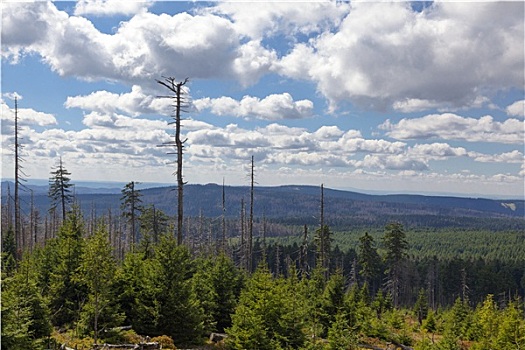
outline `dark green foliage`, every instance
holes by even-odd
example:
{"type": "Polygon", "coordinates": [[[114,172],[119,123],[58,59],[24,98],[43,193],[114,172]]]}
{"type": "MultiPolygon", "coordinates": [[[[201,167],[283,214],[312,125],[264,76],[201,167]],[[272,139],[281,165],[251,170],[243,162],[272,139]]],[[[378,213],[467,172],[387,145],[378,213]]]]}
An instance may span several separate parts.
{"type": "Polygon", "coordinates": [[[192,290],[192,278],[195,271],[195,267],[187,247],[178,244],[172,236],[163,236],[155,252],[155,258],[157,265],[156,277],[157,287],[161,292],[157,297],[158,311],[155,321],[157,325],[156,330],[158,335],[164,334],[172,337],[176,345],[200,342],[204,335],[203,330],[204,315],[197,299],[192,290]]]}
{"type": "Polygon", "coordinates": [[[15,236],[14,231],[12,226],[10,225],[6,234],[2,242],[2,273],[6,273],[8,275],[12,275],[16,267],[16,249],[15,236]]]}
{"type": "Polygon", "coordinates": [[[273,279],[266,265],[260,265],[247,283],[241,294],[239,303],[232,317],[232,327],[227,329],[229,335],[228,342],[233,349],[263,349],[300,348],[304,342],[305,338],[302,332],[302,321],[304,314],[298,309],[300,304],[299,294],[294,293],[295,299],[291,298],[292,289],[297,285],[293,282],[287,283],[282,279],[273,279]]]}
{"type": "Polygon", "coordinates": [[[383,238],[383,244],[385,252],[385,256],[384,259],[387,266],[386,272],[388,275],[388,279],[386,283],[387,289],[393,297],[394,307],[399,305],[400,292],[403,264],[407,256],[408,244],[403,226],[399,223],[390,223],[385,228],[385,234],[383,238]]]}
{"type": "Polygon", "coordinates": [[[38,349],[42,348],[42,340],[50,335],[52,329],[49,320],[49,311],[37,286],[36,279],[37,275],[30,257],[26,256],[22,261],[19,268],[16,272],[13,277],[6,277],[2,278],[2,320],[1,345],[2,349],[38,349]]]}
{"type": "Polygon", "coordinates": [[[159,314],[159,305],[157,301],[158,295],[162,292],[159,288],[156,273],[159,269],[157,260],[147,259],[142,251],[137,253],[128,253],[125,257],[118,275],[116,283],[118,287],[119,298],[122,310],[126,315],[125,324],[131,325],[139,334],[152,335],[156,335],[158,312],[159,314]]]}
{"type": "Polygon", "coordinates": [[[96,232],[92,237],[88,238],[82,253],[79,267],[75,276],[75,280],[86,285],[87,289],[87,299],[82,306],[81,313],[81,322],[84,327],[90,334],[93,333],[95,343],[97,343],[100,330],[114,327],[120,325],[124,318],[123,314],[119,313],[118,309],[118,305],[115,301],[115,284],[116,264],[108,239],[108,234],[103,226],[99,226],[96,232]]]}
{"type": "Polygon", "coordinates": [[[339,270],[331,276],[327,283],[321,298],[321,322],[323,326],[323,329],[328,330],[334,321],[337,314],[343,309],[345,296],[345,281],[341,270],[339,270]]]}
{"type": "MultiPolygon", "coordinates": [[[[367,233],[369,232],[365,232],[364,236],[359,238],[358,254],[359,258],[358,262],[360,267],[359,273],[363,278],[364,281],[369,285],[375,282],[380,272],[380,258],[375,246],[374,238],[367,233]]],[[[375,286],[372,290],[376,290],[375,286]]]]}
{"type": "Polygon", "coordinates": [[[49,303],[51,311],[53,325],[60,327],[67,325],[71,325],[79,319],[81,307],[87,295],[84,281],[73,278],[80,266],[83,247],[83,222],[78,208],[74,207],[71,213],[66,218],[66,220],[59,230],[56,245],[53,249],[53,255],[51,258],[54,264],[50,266],[49,283],[49,303]]]}

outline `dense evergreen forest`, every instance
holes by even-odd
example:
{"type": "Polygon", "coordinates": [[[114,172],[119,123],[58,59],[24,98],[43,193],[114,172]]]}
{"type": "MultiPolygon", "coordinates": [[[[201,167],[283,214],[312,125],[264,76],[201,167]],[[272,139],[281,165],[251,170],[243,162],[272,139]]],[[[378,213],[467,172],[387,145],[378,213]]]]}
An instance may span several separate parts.
{"type": "Polygon", "coordinates": [[[404,349],[520,349],[525,347],[525,326],[523,298],[525,294],[525,261],[523,232],[507,231],[502,232],[443,229],[407,229],[400,223],[389,223],[382,229],[342,231],[333,232],[329,225],[292,225],[261,219],[254,220],[250,229],[250,216],[242,210],[240,220],[223,220],[221,226],[202,216],[186,219],[187,233],[181,245],[174,234],[175,219],[153,206],[141,206],[140,192],[130,183],[122,191],[121,216],[85,217],[74,202],[74,197],[57,195],[49,216],[44,223],[32,217],[22,226],[23,238],[18,242],[6,207],[2,231],[2,349],[58,349],[61,345],[77,349],[92,349],[94,344],[118,344],[159,343],[165,348],[201,346],[231,349],[383,349],[393,346],[404,349]],[[248,249],[249,231],[258,233],[248,249]],[[211,333],[219,333],[220,342],[208,340],[211,333]]]}

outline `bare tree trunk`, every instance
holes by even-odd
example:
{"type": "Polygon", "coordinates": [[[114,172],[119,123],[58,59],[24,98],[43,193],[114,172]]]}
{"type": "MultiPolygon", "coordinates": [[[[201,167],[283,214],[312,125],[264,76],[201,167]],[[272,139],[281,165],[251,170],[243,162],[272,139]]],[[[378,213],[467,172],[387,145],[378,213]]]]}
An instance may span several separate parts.
{"type": "Polygon", "coordinates": [[[19,192],[20,178],[19,174],[20,168],[20,163],[19,165],[20,158],[19,149],[20,147],[18,139],[18,107],[17,98],[15,95],[15,121],[14,125],[15,147],[15,189],[14,198],[15,224],[14,226],[15,230],[16,256],[17,260],[21,260],[23,247],[21,233],[20,203],[19,196],[19,192]]]}
{"type": "Polygon", "coordinates": [[[250,216],[249,220],[248,239],[248,253],[247,251],[248,259],[248,270],[251,274],[252,270],[253,258],[253,217],[254,195],[254,158],[252,154],[251,161],[251,177],[250,200],[250,216]]]}
{"type": "Polygon", "coordinates": [[[187,102],[182,100],[182,87],[188,82],[188,78],[181,82],[175,82],[175,78],[165,78],[164,81],[156,80],[160,84],[167,88],[176,95],[174,96],[163,96],[175,99],[175,124],[176,128],[175,133],[175,140],[164,145],[171,145],[175,144],[177,157],[177,195],[178,199],[177,216],[177,241],[180,246],[182,242],[183,212],[183,187],[184,183],[183,178],[183,155],[184,141],[182,141],[180,137],[181,127],[181,113],[183,105],[187,102]]]}
{"type": "Polygon", "coordinates": [[[222,232],[221,249],[223,253],[225,252],[226,244],[226,230],[225,211],[226,211],[225,204],[225,188],[224,179],[223,177],[222,196],[222,232]]]}
{"type": "Polygon", "coordinates": [[[246,252],[245,231],[245,211],[244,198],[241,198],[241,216],[240,220],[241,232],[241,242],[240,246],[241,262],[241,266],[242,268],[246,268],[246,252]]]}

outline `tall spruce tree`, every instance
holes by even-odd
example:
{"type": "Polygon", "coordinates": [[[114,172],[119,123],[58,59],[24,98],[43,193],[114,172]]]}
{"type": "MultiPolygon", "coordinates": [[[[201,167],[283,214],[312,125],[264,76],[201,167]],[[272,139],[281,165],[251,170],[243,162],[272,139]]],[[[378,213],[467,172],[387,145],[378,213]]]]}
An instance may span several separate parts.
{"type": "Polygon", "coordinates": [[[367,233],[369,232],[365,232],[363,236],[359,238],[358,255],[358,263],[360,267],[359,273],[362,277],[364,281],[368,286],[372,288],[372,294],[375,294],[377,288],[374,283],[380,272],[380,258],[375,246],[374,238],[367,233]]]}
{"type": "Polygon", "coordinates": [[[125,185],[125,186],[121,191],[122,195],[121,200],[121,206],[122,214],[128,221],[130,225],[131,229],[130,235],[131,239],[130,241],[131,249],[133,250],[135,245],[137,242],[137,220],[142,210],[141,201],[142,203],[140,191],[136,189],[136,182],[132,181],[125,185]]]}
{"type": "Polygon", "coordinates": [[[392,296],[395,307],[399,306],[399,296],[403,264],[407,256],[408,244],[404,230],[403,225],[399,223],[391,223],[385,226],[385,234],[383,238],[383,243],[385,251],[385,262],[387,266],[387,273],[388,277],[387,282],[387,288],[392,296]]]}
{"type": "Polygon", "coordinates": [[[73,184],[70,183],[71,179],[70,177],[71,173],[67,171],[64,165],[61,157],[60,156],[59,163],[55,169],[55,170],[51,172],[51,176],[49,180],[49,190],[48,194],[51,200],[51,206],[50,210],[51,212],[56,210],[59,205],[62,213],[62,221],[64,222],[66,219],[66,215],[68,208],[72,203],[73,197],[72,190],[73,184]]]}

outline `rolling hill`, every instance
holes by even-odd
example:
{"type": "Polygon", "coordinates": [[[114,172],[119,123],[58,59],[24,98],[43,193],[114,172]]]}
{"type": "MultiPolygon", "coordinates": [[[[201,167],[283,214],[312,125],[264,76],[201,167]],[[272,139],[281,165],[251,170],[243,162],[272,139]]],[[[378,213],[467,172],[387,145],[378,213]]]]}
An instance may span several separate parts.
{"type": "MultiPolygon", "coordinates": [[[[507,229],[525,229],[525,201],[516,199],[500,200],[481,198],[470,198],[397,194],[399,195],[375,195],[324,188],[326,222],[337,227],[372,226],[383,225],[390,221],[400,221],[410,226],[443,227],[453,226],[457,227],[507,229]]],[[[275,187],[255,187],[254,212],[257,218],[265,217],[271,220],[287,224],[314,224],[318,222],[320,203],[320,188],[313,186],[279,186],[275,187]]],[[[222,186],[215,184],[185,186],[184,210],[186,216],[218,217],[222,215],[222,186]]],[[[119,211],[121,195],[116,188],[94,188],[80,187],[75,190],[78,203],[86,214],[94,211],[99,215],[104,215],[110,208],[114,213],[119,211]]],[[[170,215],[176,215],[176,194],[175,187],[155,187],[141,190],[144,205],[153,205],[170,215]]],[[[225,215],[230,218],[240,217],[242,199],[247,207],[249,203],[249,186],[225,186],[224,190],[225,194],[225,215]]],[[[34,195],[34,204],[42,214],[49,208],[49,201],[43,185],[32,188],[34,195]]],[[[30,191],[23,191],[21,198],[22,211],[28,212],[30,203],[30,191]]],[[[7,182],[2,182],[2,204],[7,203],[7,182]]],[[[12,192],[13,186],[11,182],[10,187],[12,192]]]]}

